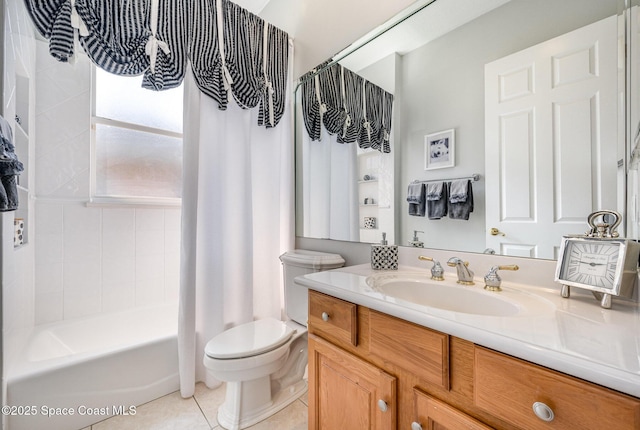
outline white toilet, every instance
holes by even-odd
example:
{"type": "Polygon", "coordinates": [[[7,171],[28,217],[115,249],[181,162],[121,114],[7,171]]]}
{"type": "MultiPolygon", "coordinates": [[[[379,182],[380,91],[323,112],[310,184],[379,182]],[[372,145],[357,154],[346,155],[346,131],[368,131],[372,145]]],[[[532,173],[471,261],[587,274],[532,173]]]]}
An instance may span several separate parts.
{"type": "Polygon", "coordinates": [[[305,373],[307,362],[307,341],[308,289],[294,284],[294,278],[305,274],[342,267],[345,261],[340,255],[295,249],[280,256],[284,272],[285,310],[288,318],[285,322],[272,318],[266,318],[234,327],[216,336],[207,343],[203,360],[205,368],[217,379],[226,382],[226,398],[218,410],[218,423],[227,430],[243,429],[263,420],[279,411],[305,393],[308,387],[305,373]]]}

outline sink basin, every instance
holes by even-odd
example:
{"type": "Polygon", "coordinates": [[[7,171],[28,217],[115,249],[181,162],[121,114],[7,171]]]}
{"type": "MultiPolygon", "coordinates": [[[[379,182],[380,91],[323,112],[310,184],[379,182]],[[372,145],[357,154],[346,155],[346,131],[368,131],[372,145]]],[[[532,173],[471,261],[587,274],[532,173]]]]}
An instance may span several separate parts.
{"type": "Polygon", "coordinates": [[[395,299],[423,306],[459,313],[489,316],[507,317],[528,314],[539,308],[545,301],[529,294],[520,293],[514,290],[497,292],[485,291],[479,283],[473,286],[463,286],[449,280],[445,281],[435,281],[425,274],[389,273],[369,275],[366,280],[368,286],[375,292],[382,294],[387,299],[395,299]]]}

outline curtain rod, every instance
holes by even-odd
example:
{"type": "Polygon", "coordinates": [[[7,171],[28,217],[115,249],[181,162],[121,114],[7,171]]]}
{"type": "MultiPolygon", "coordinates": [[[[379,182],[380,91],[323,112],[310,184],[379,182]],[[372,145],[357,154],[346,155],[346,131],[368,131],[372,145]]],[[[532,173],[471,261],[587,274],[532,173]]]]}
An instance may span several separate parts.
{"type": "Polygon", "coordinates": [[[445,179],[423,180],[415,180],[411,183],[425,183],[444,182],[448,182],[458,180],[462,180],[467,179],[473,182],[479,181],[480,179],[480,174],[473,174],[470,176],[462,177],[445,179]]]}

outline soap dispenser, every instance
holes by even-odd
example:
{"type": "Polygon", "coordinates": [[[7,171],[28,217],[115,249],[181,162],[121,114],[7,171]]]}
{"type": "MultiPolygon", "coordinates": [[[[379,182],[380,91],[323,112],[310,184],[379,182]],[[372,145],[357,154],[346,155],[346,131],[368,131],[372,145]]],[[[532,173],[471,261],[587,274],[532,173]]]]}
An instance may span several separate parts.
{"type": "Polygon", "coordinates": [[[420,241],[420,240],[418,237],[418,233],[423,233],[425,232],[421,231],[414,230],[414,235],[413,239],[409,242],[409,245],[415,247],[424,248],[424,242],[420,241]]]}
{"type": "Polygon", "coordinates": [[[386,233],[382,232],[382,241],[378,244],[372,244],[371,249],[371,267],[375,270],[398,270],[398,245],[387,245],[386,233]]]}

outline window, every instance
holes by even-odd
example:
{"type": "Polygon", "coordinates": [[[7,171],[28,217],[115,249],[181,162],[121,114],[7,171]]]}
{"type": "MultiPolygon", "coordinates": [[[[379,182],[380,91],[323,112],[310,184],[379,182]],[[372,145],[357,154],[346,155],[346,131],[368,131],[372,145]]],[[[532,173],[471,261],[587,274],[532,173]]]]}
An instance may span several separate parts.
{"type": "Polygon", "coordinates": [[[182,140],[183,94],[182,87],[159,92],[143,89],[140,85],[140,79],[113,75],[95,67],[94,80],[92,125],[92,180],[91,187],[92,201],[100,203],[179,204],[182,185],[182,140]]]}

